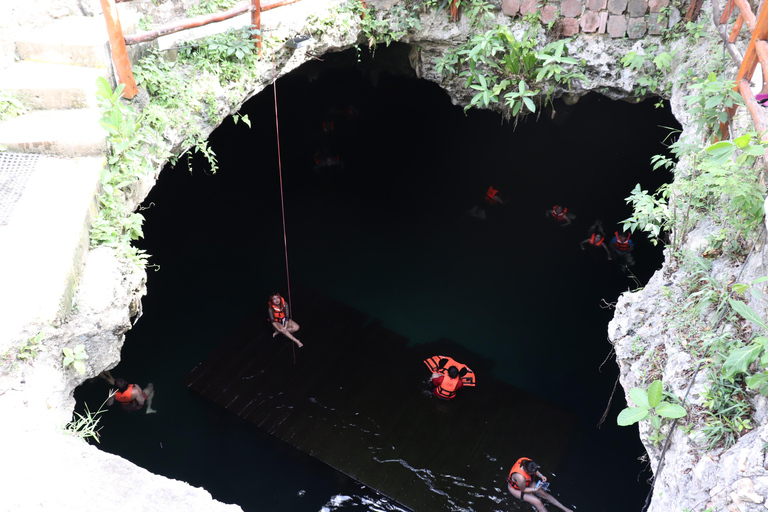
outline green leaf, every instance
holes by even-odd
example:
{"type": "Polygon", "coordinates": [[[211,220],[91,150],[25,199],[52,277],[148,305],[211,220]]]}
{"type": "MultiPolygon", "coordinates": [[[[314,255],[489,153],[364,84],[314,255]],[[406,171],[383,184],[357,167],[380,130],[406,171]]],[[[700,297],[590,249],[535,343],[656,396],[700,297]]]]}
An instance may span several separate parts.
{"type": "Polygon", "coordinates": [[[617,418],[617,424],[620,426],[628,426],[648,418],[650,416],[650,412],[646,409],[633,407],[631,408],[626,408],[620,412],[617,418]]]}
{"type": "Polygon", "coordinates": [[[744,293],[749,289],[750,285],[745,284],[741,283],[737,283],[732,286],[733,291],[739,294],[743,294],[744,293]]]}
{"type": "Polygon", "coordinates": [[[658,430],[661,426],[661,418],[658,416],[651,416],[650,420],[652,425],[654,429],[658,430]]]}
{"type": "Polygon", "coordinates": [[[758,356],[762,350],[763,347],[759,344],[751,344],[749,346],[733,351],[723,365],[723,375],[727,378],[731,378],[740,373],[743,373],[747,371],[748,367],[758,356]]]}
{"type": "Polygon", "coordinates": [[[754,323],[761,327],[764,330],[768,331],[768,326],[748,305],[741,301],[738,301],[733,299],[729,299],[729,303],[733,309],[745,319],[754,323]]]}
{"type": "Polygon", "coordinates": [[[686,409],[679,405],[666,402],[662,402],[654,409],[656,413],[663,417],[670,418],[681,418],[687,414],[686,409]]]}
{"type": "Polygon", "coordinates": [[[107,98],[105,99],[111,98],[113,92],[111,87],[109,83],[105,78],[100,76],[96,80],[96,93],[97,97],[102,98],[107,98]]]}
{"type": "Polygon", "coordinates": [[[650,406],[654,408],[658,406],[661,402],[662,397],[663,393],[663,386],[661,380],[656,380],[652,382],[648,389],[648,401],[650,406]]]}
{"type": "Polygon", "coordinates": [[[753,389],[757,389],[764,385],[768,384],[768,372],[761,373],[749,376],[745,381],[748,388],[753,389]]]}
{"type": "Polygon", "coordinates": [[[632,388],[629,393],[631,399],[637,406],[642,407],[646,409],[650,409],[651,407],[648,400],[648,396],[646,392],[639,388],[632,388]]]}
{"type": "Polygon", "coordinates": [[[81,374],[84,374],[86,369],[85,364],[81,361],[74,361],[73,365],[76,370],[81,374]]]}
{"type": "Polygon", "coordinates": [[[751,134],[746,134],[741,136],[734,139],[733,138],[733,142],[737,147],[742,149],[747,146],[750,142],[752,138],[751,134]]]}

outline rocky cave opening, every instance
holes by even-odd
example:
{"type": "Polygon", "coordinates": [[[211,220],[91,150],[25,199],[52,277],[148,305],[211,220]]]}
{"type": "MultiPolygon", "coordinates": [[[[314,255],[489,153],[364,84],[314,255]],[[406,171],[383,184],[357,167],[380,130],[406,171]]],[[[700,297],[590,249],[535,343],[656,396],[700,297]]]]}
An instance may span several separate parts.
{"type": "MultiPolygon", "coordinates": [[[[648,467],[636,459],[645,453],[634,428],[618,428],[614,421],[625,400],[617,392],[604,425],[596,427],[610,399],[617,373],[605,330],[618,294],[642,286],[662,263],[662,253],[641,234],[634,235],[636,265],[626,268],[597,251],[579,249],[594,222],[601,219],[608,239],[632,211],[625,200],[636,183],[651,191],[672,177],[664,170],[651,171],[650,156],[663,152],[677,123],[667,106],[657,109],[653,102],[617,102],[593,94],[570,106],[559,100],[514,125],[487,111],[462,111],[438,85],[418,79],[409,66],[405,44],[376,49],[324,54],[277,81],[280,161],[278,157],[274,90],[270,87],[242,106],[252,125],[227,119],[209,138],[221,168],[212,175],[200,155],[166,167],[143,206],[145,238],[138,244],[152,256],[143,316],[127,335],[121,362],[112,373],[142,384],[155,383],[157,415],[105,413],[100,448],[127,458],[150,471],[206,488],[219,501],[238,504],[245,510],[369,510],[377,495],[241,421],[182,387],[181,379],[253,312],[264,309],[270,292],[287,292],[281,202],[280,168],[291,282],[314,288],[371,315],[417,344],[448,338],[478,353],[495,377],[579,415],[579,425],[559,468],[556,493],[564,504],[596,510],[641,509],[647,490],[648,467]],[[565,228],[548,221],[544,211],[556,204],[563,204],[577,217],[565,228]],[[490,185],[498,189],[504,204],[485,207],[482,199],[490,185]],[[475,206],[483,206],[485,219],[468,214],[475,206]],[[352,495],[354,499],[330,505],[337,495],[352,495]],[[584,475],[598,469],[600,473],[587,486],[584,475]]],[[[93,410],[106,392],[101,383],[81,386],[75,396],[93,410]]],[[[307,358],[322,340],[302,339],[307,345],[297,356],[307,358]]],[[[495,485],[503,490],[504,472],[495,485]]],[[[380,500],[381,509],[395,506],[380,500]]]]}

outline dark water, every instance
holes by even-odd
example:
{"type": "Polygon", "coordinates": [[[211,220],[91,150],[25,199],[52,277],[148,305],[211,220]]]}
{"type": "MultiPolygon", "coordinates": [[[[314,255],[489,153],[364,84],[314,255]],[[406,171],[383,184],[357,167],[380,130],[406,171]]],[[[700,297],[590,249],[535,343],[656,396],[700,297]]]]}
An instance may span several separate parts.
{"type": "MultiPolygon", "coordinates": [[[[436,85],[397,73],[381,63],[391,56],[404,68],[402,48],[379,49],[373,62],[364,53],[359,64],[354,52],[325,56],[277,82],[281,157],[291,282],[316,289],[383,320],[385,326],[410,338],[415,345],[448,338],[493,362],[493,376],[579,415],[580,422],[560,466],[544,470],[554,475],[552,490],[567,507],[589,511],[640,510],[647,491],[645,465],[635,459],[644,453],[635,428],[617,428],[614,418],[625,404],[619,389],[605,424],[596,428],[609,400],[618,371],[605,332],[613,311],[604,306],[647,280],[662,261],[661,252],[639,235],[633,237],[637,262],[630,274],[598,253],[578,249],[594,219],[601,219],[610,235],[631,212],[624,199],[637,182],[652,190],[670,177],[661,171],[650,172],[649,157],[665,150],[661,142],[676,123],[669,112],[646,102],[636,105],[588,96],[571,108],[557,102],[554,121],[549,110],[514,127],[488,112],[462,113],[436,85]],[[313,155],[323,145],[322,122],[331,108],[351,105],[360,113],[354,120],[337,117],[330,151],[344,160],[345,168],[315,173],[313,155]],[[466,211],[480,203],[489,184],[497,188],[506,203],[489,210],[486,220],[473,219],[466,211]],[[555,204],[565,204],[578,218],[565,229],[548,222],[543,211],[555,204]]],[[[127,336],[122,362],[112,373],[142,384],[155,383],[157,415],[110,413],[104,415],[101,448],[120,455],[152,471],[206,488],[217,499],[254,511],[397,510],[394,504],[186,390],[179,381],[276,290],[287,293],[273,94],[271,87],[244,107],[254,128],[226,121],[209,139],[222,169],[212,176],[197,157],[191,175],[183,164],[165,169],[146,203],[145,247],[160,270],[150,273],[143,317],[127,336]]],[[[78,397],[96,407],[106,387],[94,382],[79,389],[78,397]]],[[[514,461],[500,461],[499,488],[514,461]]],[[[308,346],[297,356],[310,358],[313,340],[299,336],[308,346]]],[[[519,509],[518,503],[499,502],[499,510],[519,509]]]]}

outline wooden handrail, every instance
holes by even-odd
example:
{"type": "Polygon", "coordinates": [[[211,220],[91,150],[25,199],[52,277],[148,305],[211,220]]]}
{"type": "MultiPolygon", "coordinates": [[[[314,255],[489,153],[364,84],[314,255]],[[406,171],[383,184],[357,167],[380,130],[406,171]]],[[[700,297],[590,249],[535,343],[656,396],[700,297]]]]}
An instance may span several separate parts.
{"type": "Polygon", "coordinates": [[[124,85],[123,96],[127,99],[131,99],[135,97],[138,91],[132,70],[118,14],[114,0],[100,0],[106,23],[109,40],[112,59],[119,82],[124,85]]]}
{"type": "Polygon", "coordinates": [[[256,10],[253,5],[246,5],[227,10],[220,13],[199,16],[182,21],[165,25],[154,30],[133,35],[125,36],[125,44],[130,45],[152,41],[160,37],[185,30],[223,21],[256,10]]]}
{"type": "Polygon", "coordinates": [[[727,43],[735,43],[737,39],[738,35],[741,31],[743,27],[744,22],[744,18],[740,14],[735,21],[734,26],[728,38],[727,43]]]}
{"type": "Polygon", "coordinates": [[[755,28],[756,19],[747,0],[734,0],[740,11],[741,16],[747,24],[748,28],[750,32],[754,32],[755,28]]]}

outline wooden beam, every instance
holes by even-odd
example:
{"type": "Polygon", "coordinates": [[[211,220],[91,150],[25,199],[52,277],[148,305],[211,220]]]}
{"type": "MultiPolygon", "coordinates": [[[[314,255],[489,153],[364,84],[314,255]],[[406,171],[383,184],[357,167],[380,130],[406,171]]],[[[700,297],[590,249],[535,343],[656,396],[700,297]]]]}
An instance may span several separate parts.
{"type": "Polygon", "coordinates": [[[107,27],[112,59],[117,75],[120,84],[124,84],[123,96],[127,99],[133,99],[138,92],[134,76],[132,71],[122,30],[118,14],[114,0],[100,0],[101,5],[107,27]]]}
{"type": "Polygon", "coordinates": [[[736,20],[733,27],[731,32],[727,40],[727,42],[732,44],[735,43],[744,23],[744,19],[740,14],[736,20]]]}
{"type": "Polygon", "coordinates": [[[261,58],[263,51],[261,29],[261,4],[260,0],[251,0],[251,26],[259,32],[252,35],[252,39],[255,40],[257,51],[257,55],[261,58]]]}
{"type": "Polygon", "coordinates": [[[754,32],[755,28],[756,19],[747,0],[734,0],[740,11],[740,15],[746,22],[750,32],[754,32]]]}
{"type": "Polygon", "coordinates": [[[164,25],[152,31],[137,34],[125,37],[125,44],[130,45],[151,41],[163,36],[189,29],[207,25],[212,23],[219,22],[238,16],[251,11],[254,7],[250,5],[237,7],[220,13],[199,16],[181,21],[164,25]]]}
{"type": "MultiPolygon", "coordinates": [[[[733,0],[728,0],[725,8],[722,12],[719,18],[719,24],[721,25],[726,24],[732,13],[735,4],[733,0]]],[[[718,0],[713,0],[713,6],[717,1],[718,0]]]]}

